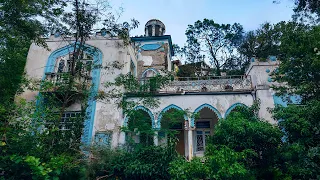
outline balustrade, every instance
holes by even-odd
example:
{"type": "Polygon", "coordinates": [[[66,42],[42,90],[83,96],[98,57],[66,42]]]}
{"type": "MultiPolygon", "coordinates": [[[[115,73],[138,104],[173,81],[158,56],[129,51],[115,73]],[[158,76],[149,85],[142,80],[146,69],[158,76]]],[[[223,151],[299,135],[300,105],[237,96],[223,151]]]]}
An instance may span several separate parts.
{"type": "MultiPolygon", "coordinates": [[[[207,76],[203,77],[180,77],[176,78],[172,81],[171,81],[166,85],[162,87],[155,92],[159,93],[174,93],[197,92],[211,92],[234,91],[245,91],[252,90],[252,84],[251,77],[249,76],[207,76]]],[[[140,82],[144,82],[148,81],[148,79],[141,79],[140,82]]]]}

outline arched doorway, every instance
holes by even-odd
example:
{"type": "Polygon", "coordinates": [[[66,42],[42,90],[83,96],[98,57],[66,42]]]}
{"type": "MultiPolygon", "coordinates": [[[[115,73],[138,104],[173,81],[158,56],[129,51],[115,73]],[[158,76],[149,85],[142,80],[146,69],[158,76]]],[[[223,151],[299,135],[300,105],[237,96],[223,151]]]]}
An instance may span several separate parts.
{"type": "Polygon", "coordinates": [[[193,142],[194,155],[197,156],[203,156],[206,146],[209,141],[211,135],[212,137],[214,129],[214,128],[218,121],[221,117],[220,113],[215,108],[210,105],[206,104],[205,104],[196,109],[196,110],[194,114],[194,127],[195,129],[193,135],[193,142]]]}
{"type": "Polygon", "coordinates": [[[154,143],[153,139],[154,135],[154,131],[152,128],[153,116],[151,112],[147,109],[142,107],[140,108],[135,108],[135,110],[132,110],[128,115],[128,120],[127,125],[128,131],[127,136],[127,140],[129,143],[132,142],[137,144],[146,145],[153,145],[154,143]]]}
{"type": "Polygon", "coordinates": [[[239,109],[239,108],[243,107],[247,108],[248,107],[244,104],[240,103],[236,103],[232,105],[227,109],[227,110],[225,114],[224,118],[227,118],[229,114],[233,112],[237,112],[239,109]]]}
{"type": "Polygon", "coordinates": [[[170,105],[161,112],[159,116],[159,123],[161,120],[161,127],[159,132],[160,138],[160,143],[176,142],[175,146],[176,150],[179,154],[184,156],[186,153],[185,151],[186,147],[187,137],[187,133],[184,128],[185,124],[184,125],[185,119],[185,112],[179,107],[174,105],[170,105]]]}

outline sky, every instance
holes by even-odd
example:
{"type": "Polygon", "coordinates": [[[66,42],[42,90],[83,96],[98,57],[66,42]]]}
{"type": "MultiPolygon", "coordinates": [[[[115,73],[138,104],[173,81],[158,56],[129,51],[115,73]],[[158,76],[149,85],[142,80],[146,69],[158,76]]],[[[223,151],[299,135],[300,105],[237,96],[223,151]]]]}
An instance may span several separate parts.
{"type": "Polygon", "coordinates": [[[245,31],[257,29],[260,25],[266,22],[276,23],[285,20],[290,20],[293,13],[292,9],[294,5],[292,0],[282,0],[280,4],[275,4],[270,0],[110,0],[110,4],[115,8],[122,7],[124,11],[119,21],[127,21],[133,18],[140,22],[138,29],[133,30],[131,34],[132,36],[144,34],[144,26],[147,21],[151,19],[159,19],[166,25],[166,35],[171,35],[173,43],[182,46],[184,45],[186,40],[185,33],[188,24],[193,24],[198,20],[202,20],[205,18],[212,19],[217,23],[232,24],[236,22],[242,24],[245,31]]]}

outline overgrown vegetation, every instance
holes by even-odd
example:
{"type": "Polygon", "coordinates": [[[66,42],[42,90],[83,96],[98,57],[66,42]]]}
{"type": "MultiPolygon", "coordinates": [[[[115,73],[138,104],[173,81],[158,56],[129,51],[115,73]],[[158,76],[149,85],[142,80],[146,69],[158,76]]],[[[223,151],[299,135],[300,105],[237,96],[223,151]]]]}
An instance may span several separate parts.
{"type": "MultiPolygon", "coordinates": [[[[249,108],[239,107],[224,120],[219,121],[209,142],[203,158],[195,158],[189,162],[176,152],[175,127],[184,127],[184,116],[190,116],[188,110],[169,110],[162,115],[161,127],[152,123],[146,112],[133,109],[139,104],[148,107],[158,107],[159,102],[154,96],[157,90],[172,80],[173,75],[166,72],[165,76],[157,76],[142,83],[131,75],[121,75],[112,82],[106,82],[106,87],[109,91],[96,94],[89,91],[92,87],[91,78],[83,72],[96,68],[117,68],[118,64],[104,67],[100,64],[84,66],[82,62],[84,55],[94,56],[95,50],[90,51],[84,46],[95,24],[99,22],[104,24],[106,32],[123,40],[125,46],[130,43],[129,32],[139,24],[134,20],[130,23],[118,23],[113,15],[102,16],[101,12],[109,9],[106,1],[97,1],[100,6],[90,4],[77,0],[64,1],[20,0],[0,1],[0,18],[0,130],[1,134],[0,151],[0,179],[320,179],[320,120],[319,86],[320,50],[320,26],[293,22],[283,22],[273,25],[267,23],[257,30],[249,33],[243,38],[242,26],[236,23],[232,25],[218,24],[211,20],[206,19],[189,26],[187,32],[187,46],[182,49],[189,61],[193,63],[203,61],[205,57],[200,51],[204,48],[208,50],[207,54],[215,67],[213,73],[220,75],[222,71],[243,73],[252,55],[264,60],[270,55],[277,55],[282,64],[273,73],[273,79],[286,85],[273,87],[279,95],[295,94],[302,97],[302,105],[277,106],[272,112],[278,124],[272,125],[257,117],[258,103],[249,108]],[[85,146],[80,142],[84,122],[87,117],[86,113],[87,103],[90,98],[116,102],[127,117],[127,125],[121,129],[127,136],[126,144],[113,150],[108,146],[85,146]],[[41,36],[50,33],[58,33],[69,42],[77,42],[70,44],[74,50],[70,57],[71,67],[69,72],[60,74],[59,81],[44,80],[33,86],[23,72],[29,47],[32,42],[47,48],[41,36]],[[78,113],[65,124],[60,123],[64,113],[72,102],[80,103],[81,107],[78,113]],[[15,97],[27,87],[41,92],[36,102],[31,102],[15,97]],[[164,140],[165,146],[153,146],[154,137],[164,140]],[[49,26],[36,19],[43,17],[49,26]],[[221,52],[226,53],[224,57],[218,56],[221,52]],[[73,7],[71,11],[67,6],[73,7]]],[[[319,5],[313,1],[297,1],[295,11],[319,14],[319,5]]]]}

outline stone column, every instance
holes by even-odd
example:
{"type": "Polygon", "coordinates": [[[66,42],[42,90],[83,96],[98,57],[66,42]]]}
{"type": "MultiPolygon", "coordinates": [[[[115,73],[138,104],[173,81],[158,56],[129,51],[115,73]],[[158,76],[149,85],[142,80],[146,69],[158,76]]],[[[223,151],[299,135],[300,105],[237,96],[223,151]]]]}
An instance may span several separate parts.
{"type": "Polygon", "coordinates": [[[154,140],[154,145],[158,146],[159,142],[158,136],[159,138],[158,134],[158,130],[160,130],[160,125],[158,125],[158,112],[154,112],[154,124],[152,128],[155,129],[154,140]]]}
{"type": "Polygon", "coordinates": [[[188,153],[188,158],[190,161],[193,157],[193,130],[190,128],[188,131],[188,149],[189,155],[188,153]]]}
{"type": "Polygon", "coordinates": [[[155,131],[154,140],[154,145],[157,146],[159,145],[158,135],[158,131],[155,131]]]}
{"type": "Polygon", "coordinates": [[[148,29],[149,28],[145,27],[145,36],[148,36],[148,29]]]}
{"type": "Polygon", "coordinates": [[[152,36],[155,36],[155,24],[153,24],[152,27],[152,36]]]}
{"type": "Polygon", "coordinates": [[[125,140],[126,136],[125,138],[125,132],[121,131],[119,137],[119,144],[120,146],[125,144],[125,140]]]}
{"type": "Polygon", "coordinates": [[[190,119],[186,119],[185,122],[185,130],[187,130],[188,134],[188,139],[187,137],[188,144],[187,142],[188,146],[188,159],[191,160],[193,156],[193,129],[195,129],[191,127],[191,124],[190,119]]]}

